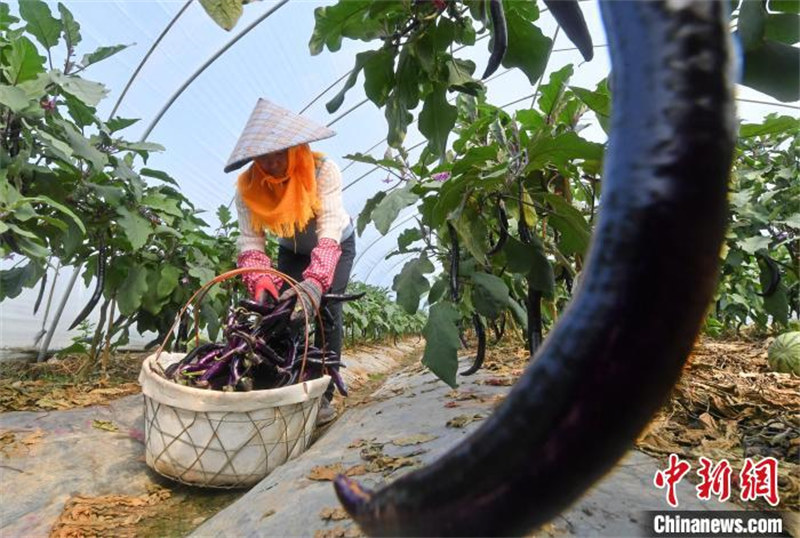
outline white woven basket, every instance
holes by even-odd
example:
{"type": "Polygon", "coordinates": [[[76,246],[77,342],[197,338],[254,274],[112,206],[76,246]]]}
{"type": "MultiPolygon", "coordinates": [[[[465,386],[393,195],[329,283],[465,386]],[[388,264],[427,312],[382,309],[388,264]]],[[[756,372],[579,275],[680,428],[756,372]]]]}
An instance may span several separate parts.
{"type": "MultiPolygon", "coordinates": [[[[330,377],[326,376],[306,382],[277,389],[242,392],[226,392],[200,389],[184,386],[165,379],[155,371],[156,355],[152,355],[144,361],[139,378],[144,397],[146,464],[158,473],[186,484],[223,488],[246,487],[254,485],[279,465],[301,454],[306,448],[314,428],[321,398],[329,384],[330,377]]],[[[157,364],[164,368],[183,357],[183,353],[161,353],[157,364]]]]}

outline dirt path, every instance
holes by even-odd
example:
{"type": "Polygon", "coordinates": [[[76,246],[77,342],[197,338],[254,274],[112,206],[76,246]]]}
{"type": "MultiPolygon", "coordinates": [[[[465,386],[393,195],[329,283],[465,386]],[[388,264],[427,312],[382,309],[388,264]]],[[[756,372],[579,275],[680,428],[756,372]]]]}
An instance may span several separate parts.
{"type": "MultiPolygon", "coordinates": [[[[0,476],[3,486],[0,496],[0,534],[4,537],[74,536],[153,537],[185,536],[205,520],[243,495],[242,491],[209,490],[179,485],[154,473],[144,464],[142,402],[141,394],[119,397],[118,387],[98,387],[93,383],[80,387],[63,385],[48,388],[42,379],[25,380],[5,394],[19,393],[19,402],[41,410],[9,412],[0,415],[0,476]],[[104,405],[84,405],[93,398],[100,398],[104,405]],[[42,411],[51,401],[55,406],[42,411]]],[[[347,352],[345,377],[350,387],[352,400],[359,401],[369,395],[388,373],[418,359],[415,342],[402,342],[397,346],[365,347],[347,352]]]]}

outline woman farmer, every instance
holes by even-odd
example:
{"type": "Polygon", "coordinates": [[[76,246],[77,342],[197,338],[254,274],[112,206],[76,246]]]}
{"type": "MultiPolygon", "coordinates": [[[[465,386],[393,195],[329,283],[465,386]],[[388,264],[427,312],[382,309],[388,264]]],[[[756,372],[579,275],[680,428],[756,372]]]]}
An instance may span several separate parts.
{"type": "MultiPolygon", "coordinates": [[[[236,200],[240,233],[237,266],[242,267],[272,267],[272,262],[265,252],[265,232],[277,236],[279,245],[277,269],[300,282],[296,291],[288,285],[278,298],[283,283],[281,279],[262,273],[247,273],[242,277],[252,298],[261,302],[267,295],[283,300],[298,294],[293,319],[303,319],[303,304],[307,312],[314,312],[324,293],[343,293],[348,283],[355,254],[355,242],[352,221],[343,206],[341,174],[336,164],[322,154],[310,151],[308,143],[333,136],[336,132],[260,98],[225,167],[225,172],[233,171],[250,162],[250,166],[238,176],[236,200]]],[[[325,342],[328,350],[340,355],[342,343],[342,304],[330,304],[322,312],[325,342]]],[[[335,411],[331,405],[334,387],[331,383],[322,400],[316,423],[323,424],[335,418],[335,411]]],[[[315,334],[315,345],[322,347],[322,333],[318,330],[315,334]]]]}

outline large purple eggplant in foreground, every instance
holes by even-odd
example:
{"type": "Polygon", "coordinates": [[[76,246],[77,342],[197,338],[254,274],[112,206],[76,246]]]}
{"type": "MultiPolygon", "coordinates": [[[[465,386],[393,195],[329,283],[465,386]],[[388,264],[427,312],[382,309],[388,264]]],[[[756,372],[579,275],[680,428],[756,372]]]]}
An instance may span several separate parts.
{"type": "Polygon", "coordinates": [[[374,535],[521,535],[561,512],[618,461],[667,396],[689,354],[714,290],[726,219],[726,187],[735,141],[735,127],[727,3],[714,1],[609,1],[601,3],[614,72],[613,117],[605,168],[602,209],[580,291],[538,353],[534,361],[495,413],[474,433],[431,465],[406,475],[375,493],[340,475],[334,484],[340,501],[364,531],[374,535]]]}

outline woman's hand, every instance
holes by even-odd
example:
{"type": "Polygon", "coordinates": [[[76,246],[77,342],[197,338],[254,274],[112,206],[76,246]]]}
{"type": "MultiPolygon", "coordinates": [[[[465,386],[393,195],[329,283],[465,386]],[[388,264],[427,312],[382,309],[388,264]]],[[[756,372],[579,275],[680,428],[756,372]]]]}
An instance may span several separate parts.
{"type": "MultiPolygon", "coordinates": [[[[273,298],[278,298],[277,286],[271,275],[264,273],[253,272],[243,274],[242,279],[245,284],[252,299],[259,302],[264,302],[269,295],[273,298]]],[[[268,269],[272,268],[271,260],[265,253],[257,250],[248,250],[240,253],[236,264],[240,268],[257,268],[268,269]]]]}
{"type": "Polygon", "coordinates": [[[293,297],[297,296],[298,300],[295,304],[290,320],[293,322],[306,319],[306,314],[309,320],[313,319],[316,311],[320,306],[322,294],[322,286],[312,278],[308,278],[300,282],[297,286],[286,289],[280,296],[278,301],[282,302],[293,297]]]}

